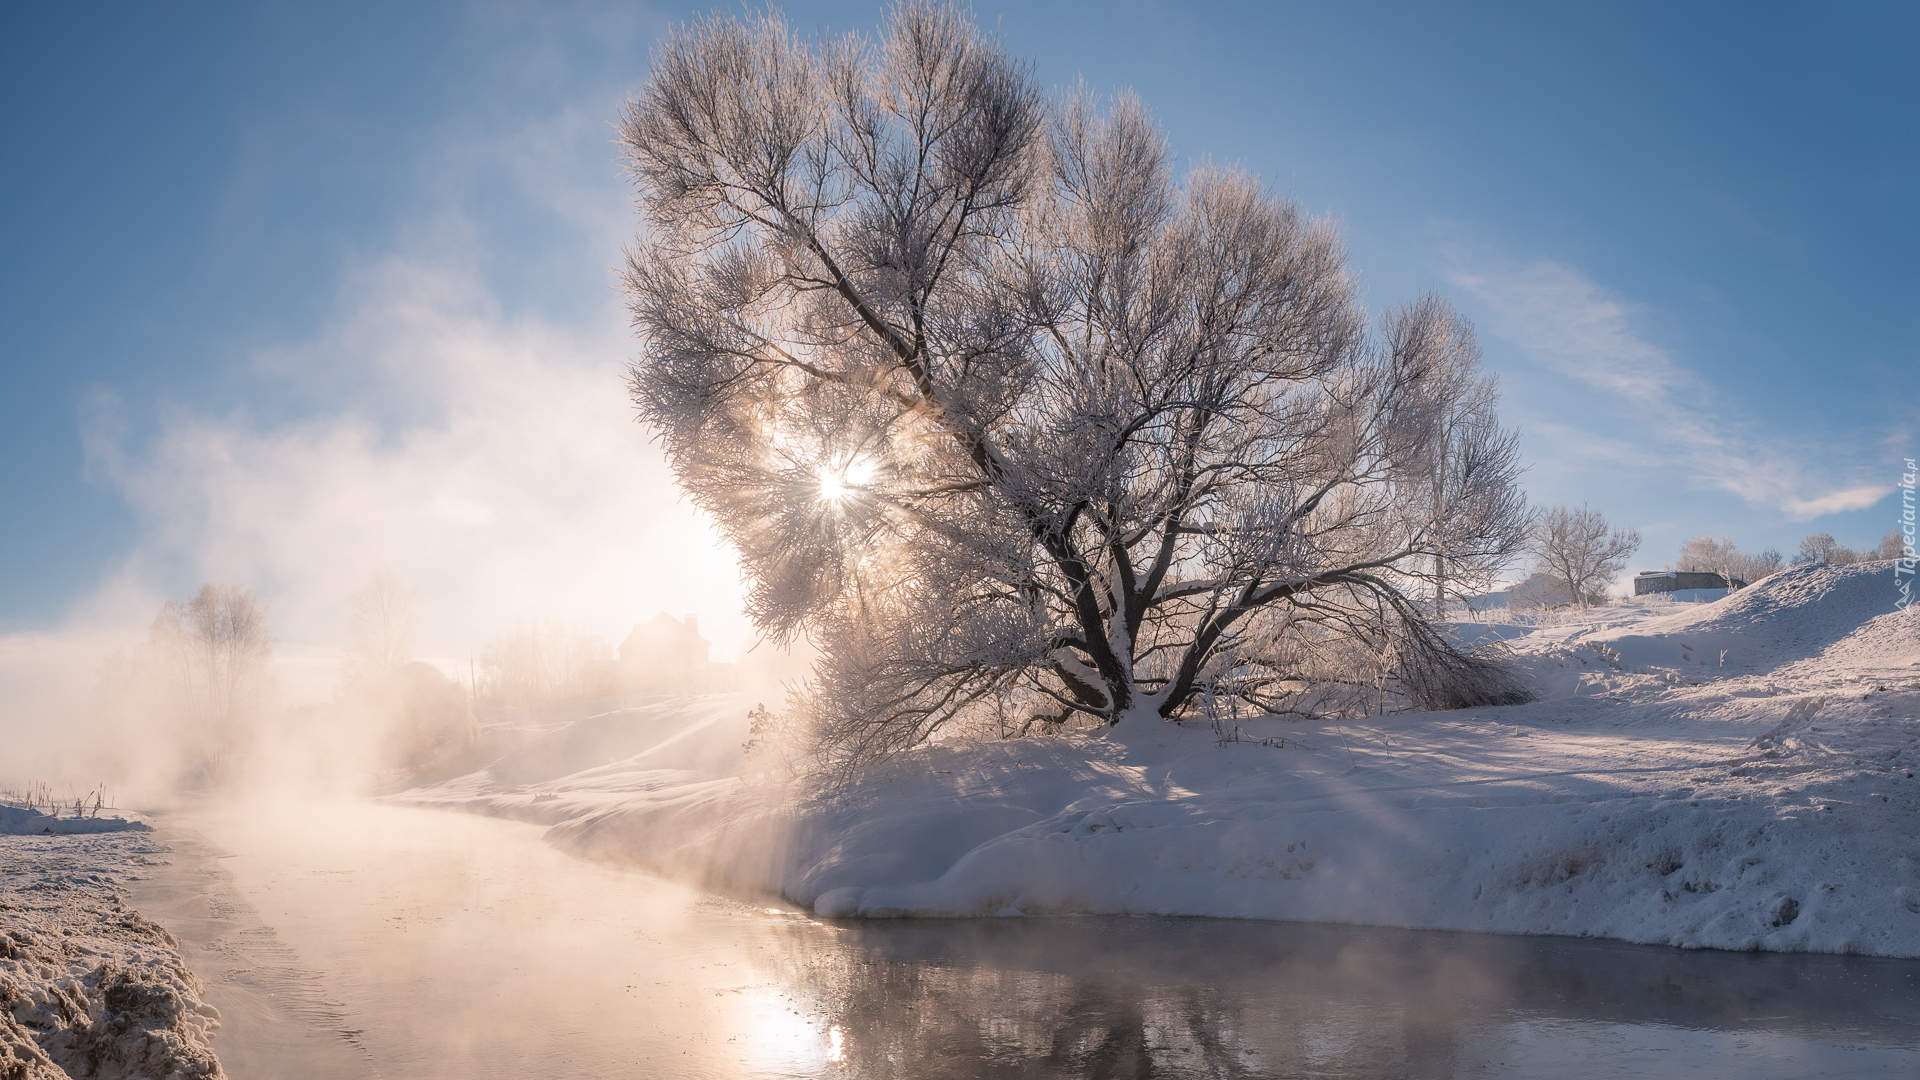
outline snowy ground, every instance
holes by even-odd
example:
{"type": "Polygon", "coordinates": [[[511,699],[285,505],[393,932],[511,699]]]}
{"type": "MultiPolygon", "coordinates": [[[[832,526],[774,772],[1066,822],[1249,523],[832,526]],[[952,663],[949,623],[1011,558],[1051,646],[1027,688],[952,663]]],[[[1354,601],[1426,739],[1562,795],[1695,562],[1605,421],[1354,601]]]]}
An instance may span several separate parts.
{"type": "Polygon", "coordinates": [[[1920,956],[1920,615],[1895,611],[1893,563],[1795,569],[1713,604],[1605,608],[1549,627],[1464,631],[1501,639],[1532,672],[1541,698],[1524,706],[1393,717],[1335,727],[1274,720],[1244,725],[1243,741],[1225,743],[1208,727],[1162,725],[1089,736],[930,747],[869,771],[853,788],[803,799],[737,776],[749,701],[721,696],[664,701],[574,722],[469,776],[402,794],[402,800],[550,823],[549,839],[564,849],[716,884],[775,890],[825,916],[973,916],[1102,913],[1227,916],[1517,933],[1587,935],[1695,947],[1920,956]]]}
{"type": "Polygon", "coordinates": [[[173,936],[125,904],[122,896],[129,883],[165,851],[140,822],[114,818],[53,820],[14,808],[0,808],[0,1076],[12,1080],[64,1080],[68,1077],[210,1080],[224,1075],[208,1043],[218,1014],[200,1000],[198,984],[183,964],[173,936]]]}

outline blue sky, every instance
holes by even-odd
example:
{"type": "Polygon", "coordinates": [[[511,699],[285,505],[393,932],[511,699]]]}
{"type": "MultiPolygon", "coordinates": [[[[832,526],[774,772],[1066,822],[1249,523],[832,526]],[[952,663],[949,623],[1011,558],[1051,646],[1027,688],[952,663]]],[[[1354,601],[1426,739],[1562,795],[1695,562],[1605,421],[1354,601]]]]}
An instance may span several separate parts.
{"type": "MultiPolygon", "coordinates": [[[[7,525],[0,533],[0,630],[26,631],[141,612],[207,578],[252,581],[274,602],[284,638],[317,642],[339,623],[341,597],[372,568],[398,568],[444,616],[424,631],[447,651],[470,649],[510,619],[552,615],[610,633],[658,608],[701,611],[716,640],[744,629],[711,607],[733,572],[674,498],[644,433],[625,423],[620,370],[632,353],[609,272],[634,225],[607,124],[641,80],[657,34],[704,5],[338,3],[11,6],[1,38],[0,443],[7,525]]],[[[1048,83],[1136,89],[1161,118],[1182,161],[1235,162],[1342,225],[1371,304],[1441,290],[1473,317],[1523,439],[1535,502],[1587,502],[1646,535],[1639,567],[1665,565],[1685,537],[1708,532],[1787,551],[1815,529],[1864,546],[1888,532],[1901,459],[1920,452],[1920,78],[1911,57],[1920,8],[1909,4],[980,4],[975,8],[1048,83]]],[[[801,28],[872,28],[877,4],[787,4],[801,28]]]]}

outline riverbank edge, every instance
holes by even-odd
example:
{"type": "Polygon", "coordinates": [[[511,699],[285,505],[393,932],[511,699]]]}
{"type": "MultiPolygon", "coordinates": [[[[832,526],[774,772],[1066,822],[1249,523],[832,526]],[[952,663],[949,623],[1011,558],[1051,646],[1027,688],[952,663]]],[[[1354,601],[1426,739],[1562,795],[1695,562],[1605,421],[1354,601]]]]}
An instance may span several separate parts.
{"type": "Polygon", "coordinates": [[[221,1014],[203,999],[201,981],[187,966],[177,939],[164,926],[127,903],[132,884],[170,851],[152,832],[140,831],[0,836],[0,1080],[67,1080],[80,1076],[112,1080],[163,1077],[173,1080],[221,1080],[227,1076],[211,1044],[221,1014]]]}

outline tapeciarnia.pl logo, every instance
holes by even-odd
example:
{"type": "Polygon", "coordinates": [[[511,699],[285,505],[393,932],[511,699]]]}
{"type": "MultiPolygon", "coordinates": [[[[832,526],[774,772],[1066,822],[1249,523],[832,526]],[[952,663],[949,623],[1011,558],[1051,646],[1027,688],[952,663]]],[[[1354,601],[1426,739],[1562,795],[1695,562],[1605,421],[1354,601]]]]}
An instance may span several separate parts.
{"type": "Polygon", "coordinates": [[[1894,604],[1901,610],[1907,609],[1912,601],[1912,588],[1916,567],[1916,477],[1920,472],[1915,458],[1906,458],[1900,484],[1902,499],[1898,530],[1902,538],[1902,557],[1896,561],[1894,571],[1898,595],[1894,604]]]}

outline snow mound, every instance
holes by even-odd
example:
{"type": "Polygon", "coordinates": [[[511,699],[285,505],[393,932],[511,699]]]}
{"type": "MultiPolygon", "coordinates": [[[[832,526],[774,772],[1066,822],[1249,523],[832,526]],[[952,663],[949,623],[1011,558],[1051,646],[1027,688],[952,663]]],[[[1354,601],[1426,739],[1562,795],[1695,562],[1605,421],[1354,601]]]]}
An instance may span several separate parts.
{"type": "Polygon", "coordinates": [[[1624,670],[1646,672],[1663,669],[1705,673],[1763,671],[1785,663],[1813,658],[1878,619],[1900,620],[1892,561],[1838,565],[1812,565],[1786,570],[1718,601],[1675,614],[1657,616],[1631,628],[1601,631],[1583,639],[1624,670]]]}
{"type": "Polygon", "coordinates": [[[1461,648],[1475,648],[1525,637],[1533,633],[1536,628],[1523,625],[1487,622],[1450,622],[1442,625],[1442,634],[1448,642],[1461,648]]]}
{"type": "Polygon", "coordinates": [[[545,732],[473,773],[394,795],[393,801],[422,806],[449,806],[549,825],[633,796],[741,773],[749,730],[748,713],[753,703],[743,694],[714,694],[660,699],[580,718],[545,732]]]}
{"type": "Polygon", "coordinates": [[[539,784],[608,763],[623,762],[639,767],[708,771],[737,769],[746,735],[743,725],[733,743],[691,737],[712,726],[744,717],[745,709],[741,695],[719,694],[661,699],[576,720],[543,735],[488,766],[486,772],[498,784],[539,784]]]}

